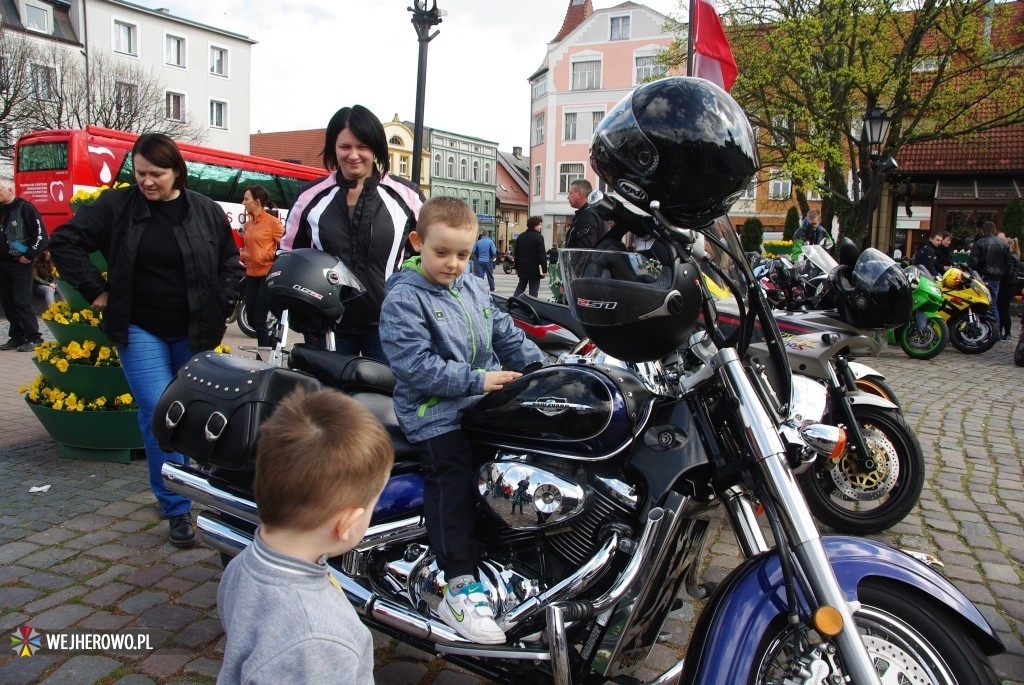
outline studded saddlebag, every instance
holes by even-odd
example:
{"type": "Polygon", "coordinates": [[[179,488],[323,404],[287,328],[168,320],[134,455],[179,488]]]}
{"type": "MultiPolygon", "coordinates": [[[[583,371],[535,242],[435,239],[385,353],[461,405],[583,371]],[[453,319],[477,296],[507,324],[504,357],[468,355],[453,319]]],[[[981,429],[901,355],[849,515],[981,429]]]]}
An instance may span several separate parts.
{"type": "Polygon", "coordinates": [[[263,362],[210,351],[196,354],[180,370],[165,390],[156,406],[153,418],[153,430],[160,447],[166,451],[178,452],[201,464],[233,469],[253,468],[260,424],[271,415],[279,401],[297,388],[313,391],[321,387],[317,381],[306,374],[269,365],[263,362]]]}

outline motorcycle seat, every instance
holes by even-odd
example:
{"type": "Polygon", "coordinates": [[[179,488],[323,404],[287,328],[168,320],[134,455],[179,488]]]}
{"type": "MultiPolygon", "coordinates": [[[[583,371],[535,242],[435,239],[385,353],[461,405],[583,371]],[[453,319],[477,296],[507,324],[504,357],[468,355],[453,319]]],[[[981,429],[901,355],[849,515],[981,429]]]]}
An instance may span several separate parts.
{"type": "Polygon", "coordinates": [[[404,462],[414,462],[417,468],[419,464],[419,451],[408,441],[399,426],[394,410],[392,397],[373,392],[357,392],[350,395],[365,407],[380,421],[387,431],[391,439],[394,450],[395,468],[392,470],[402,470],[404,462]]]}
{"type": "Polygon", "coordinates": [[[395,378],[387,365],[372,359],[330,351],[303,343],[293,345],[288,358],[288,364],[291,369],[309,373],[326,386],[348,392],[365,391],[392,394],[395,386],[395,378]]]}
{"type": "Polygon", "coordinates": [[[517,298],[509,298],[509,311],[514,315],[517,308],[527,314],[531,319],[531,323],[537,324],[548,323],[556,323],[575,335],[581,340],[587,337],[578,321],[574,319],[568,306],[543,300],[527,295],[521,295],[517,298]]]}

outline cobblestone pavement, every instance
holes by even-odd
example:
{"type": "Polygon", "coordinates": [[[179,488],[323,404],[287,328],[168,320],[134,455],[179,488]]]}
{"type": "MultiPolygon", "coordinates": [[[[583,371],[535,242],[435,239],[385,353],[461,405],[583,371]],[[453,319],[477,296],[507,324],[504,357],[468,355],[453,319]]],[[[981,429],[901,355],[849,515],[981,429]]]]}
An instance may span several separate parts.
{"type": "MultiPolygon", "coordinates": [[[[54,445],[16,391],[35,376],[30,353],[0,352],[0,562],[0,634],[28,625],[41,630],[150,628],[154,651],[133,657],[109,653],[66,653],[17,658],[5,647],[0,654],[0,683],[138,684],[164,682],[213,683],[219,667],[224,640],[216,612],[216,591],[221,569],[217,553],[203,546],[181,551],[166,543],[166,529],[146,484],[144,463],[125,465],[59,459],[54,445]],[[29,493],[31,486],[50,485],[47,492],[29,493]]],[[[1012,365],[1013,342],[1001,342],[983,356],[965,356],[950,348],[932,362],[912,361],[893,348],[868,363],[885,374],[904,404],[907,419],[918,435],[928,461],[927,483],[919,505],[905,521],[880,538],[898,546],[937,554],[945,563],[945,573],[974,601],[1004,639],[1008,652],[992,661],[1005,684],[1024,685],[1024,550],[1021,458],[1024,434],[1013,427],[1024,425],[1024,370],[1012,365]]],[[[381,635],[375,635],[377,681],[394,685],[450,685],[480,682],[476,677],[381,635]]],[[[683,655],[695,609],[687,603],[666,624],[666,639],[651,655],[648,674],[665,669],[683,655]]],[[[716,580],[737,564],[738,555],[729,530],[720,530],[712,549],[707,576],[716,580]]],[[[516,279],[498,273],[498,292],[510,295],[516,279]]],[[[250,344],[232,325],[227,343],[250,344]]]]}

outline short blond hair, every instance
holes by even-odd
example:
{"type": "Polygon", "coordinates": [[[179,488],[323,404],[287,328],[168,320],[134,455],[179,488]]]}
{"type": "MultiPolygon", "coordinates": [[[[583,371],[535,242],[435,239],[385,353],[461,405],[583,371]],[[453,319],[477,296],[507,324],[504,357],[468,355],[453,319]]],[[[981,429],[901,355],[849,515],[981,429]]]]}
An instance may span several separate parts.
{"type": "Polygon", "coordinates": [[[478,230],[478,222],[475,213],[465,202],[457,198],[448,196],[431,197],[421,207],[417,221],[416,231],[421,239],[426,238],[426,232],[432,224],[441,223],[453,228],[471,230],[475,232],[478,230]]]}
{"type": "Polygon", "coordinates": [[[351,398],[336,390],[325,389],[309,393],[298,390],[282,400],[272,415],[260,427],[254,486],[255,498],[261,521],[267,525],[296,530],[313,530],[345,507],[365,507],[370,505],[386,483],[393,463],[393,447],[387,431],[370,411],[351,398]]]}

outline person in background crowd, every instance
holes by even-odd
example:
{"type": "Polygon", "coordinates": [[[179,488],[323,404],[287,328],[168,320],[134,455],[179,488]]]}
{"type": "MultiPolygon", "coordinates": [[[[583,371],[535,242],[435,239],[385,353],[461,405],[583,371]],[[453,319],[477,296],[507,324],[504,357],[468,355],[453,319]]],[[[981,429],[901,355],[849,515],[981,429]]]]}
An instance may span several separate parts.
{"type": "Polygon", "coordinates": [[[165,488],[160,471],[164,462],[184,463],[183,455],[161,451],[152,431],[153,410],[165,387],[193,354],[219,346],[226,329],[226,320],[234,308],[243,271],[232,229],[219,204],[186,188],[187,168],[178,146],[165,134],[145,133],[137,139],[131,152],[136,185],[107,191],[53,232],[50,251],[62,277],[103,313],[103,330],[116,346],[132,394],[139,406],[138,417],[146,452],[150,483],[165,518],[169,519],[169,541],[178,547],[192,546],[196,538],[190,515],[191,501],[165,488]],[[106,279],[90,260],[89,253],[99,250],[109,265],[106,279]]]}
{"type": "MultiPolygon", "coordinates": [[[[991,221],[985,221],[982,226],[982,236],[973,242],[971,247],[968,260],[968,266],[979,273],[990,290],[993,303],[998,303],[1000,281],[1009,269],[1009,246],[996,236],[996,224],[991,221]]],[[[997,331],[1001,329],[998,310],[996,308],[997,331]]]]}
{"type": "Polygon", "coordinates": [[[949,268],[953,266],[952,251],[952,244],[953,238],[952,234],[947,231],[943,231],[942,234],[943,237],[940,246],[936,249],[937,253],[936,264],[936,276],[941,277],[949,268]]]}
{"type": "Polygon", "coordinates": [[[542,232],[542,217],[534,216],[527,220],[527,230],[520,235],[515,244],[515,263],[519,281],[513,297],[519,297],[528,287],[530,296],[537,297],[541,278],[546,276],[546,254],[542,232]]]}
{"type": "Polygon", "coordinates": [[[36,259],[34,265],[33,277],[35,292],[42,296],[47,307],[53,304],[57,301],[64,299],[57,289],[53,263],[50,255],[49,250],[44,250],[36,259]]]}
{"type": "Polygon", "coordinates": [[[386,279],[398,270],[405,256],[407,236],[415,227],[423,196],[412,183],[390,174],[388,145],[381,121],[367,108],[357,105],[339,109],[328,122],[322,155],[324,166],[332,173],[307,185],[302,189],[287,218],[281,249],[313,248],[335,255],[359,280],[367,292],[348,303],[335,336],[336,348],[340,353],[365,356],[386,362],[379,334],[380,311],[386,279]]]}
{"type": "Polygon", "coordinates": [[[795,260],[803,254],[801,249],[804,244],[828,246],[834,242],[830,234],[821,224],[821,212],[816,209],[810,209],[807,214],[800,228],[797,229],[793,236],[793,254],[795,260]]]}
{"type": "Polygon", "coordinates": [[[914,258],[914,265],[924,268],[927,272],[933,276],[940,276],[944,273],[944,269],[940,271],[938,263],[941,256],[941,248],[944,237],[944,233],[939,231],[934,231],[929,236],[927,240],[918,250],[914,258]]]}
{"type": "Polygon", "coordinates": [[[268,309],[266,281],[266,277],[274,260],[277,249],[284,232],[283,226],[278,218],[270,212],[274,205],[266,188],[259,185],[249,186],[244,192],[242,203],[250,219],[244,226],[243,238],[244,244],[240,255],[246,271],[246,298],[249,323],[257,334],[257,344],[261,347],[268,347],[273,344],[267,326],[268,309]]]}
{"type": "Polygon", "coordinates": [[[594,208],[589,207],[587,203],[588,197],[593,189],[591,183],[583,179],[577,179],[570,184],[570,191],[568,195],[568,202],[577,211],[567,231],[565,243],[566,249],[594,249],[608,230],[607,224],[594,208]]]}
{"type": "Polygon", "coordinates": [[[1015,288],[1017,281],[1017,274],[1020,263],[1019,251],[1016,247],[1016,239],[1008,238],[1005,233],[999,231],[998,236],[1009,248],[1007,268],[1000,282],[998,298],[996,300],[996,306],[1003,340],[1010,340],[1012,329],[1010,314],[1010,305],[1014,297],[1019,294],[1019,288],[1015,288]]]}
{"type": "Polygon", "coordinates": [[[476,243],[473,250],[473,257],[475,260],[475,275],[482,279],[486,277],[491,292],[495,291],[494,270],[494,266],[497,255],[497,249],[491,238],[488,231],[483,231],[476,243]]]}
{"type": "Polygon", "coordinates": [[[8,178],[0,178],[0,221],[6,240],[7,253],[0,258],[0,304],[9,323],[9,339],[0,346],[0,350],[32,351],[42,340],[39,330],[39,323],[32,303],[34,260],[46,248],[47,234],[39,213],[32,203],[16,196],[14,181],[8,178]]]}

